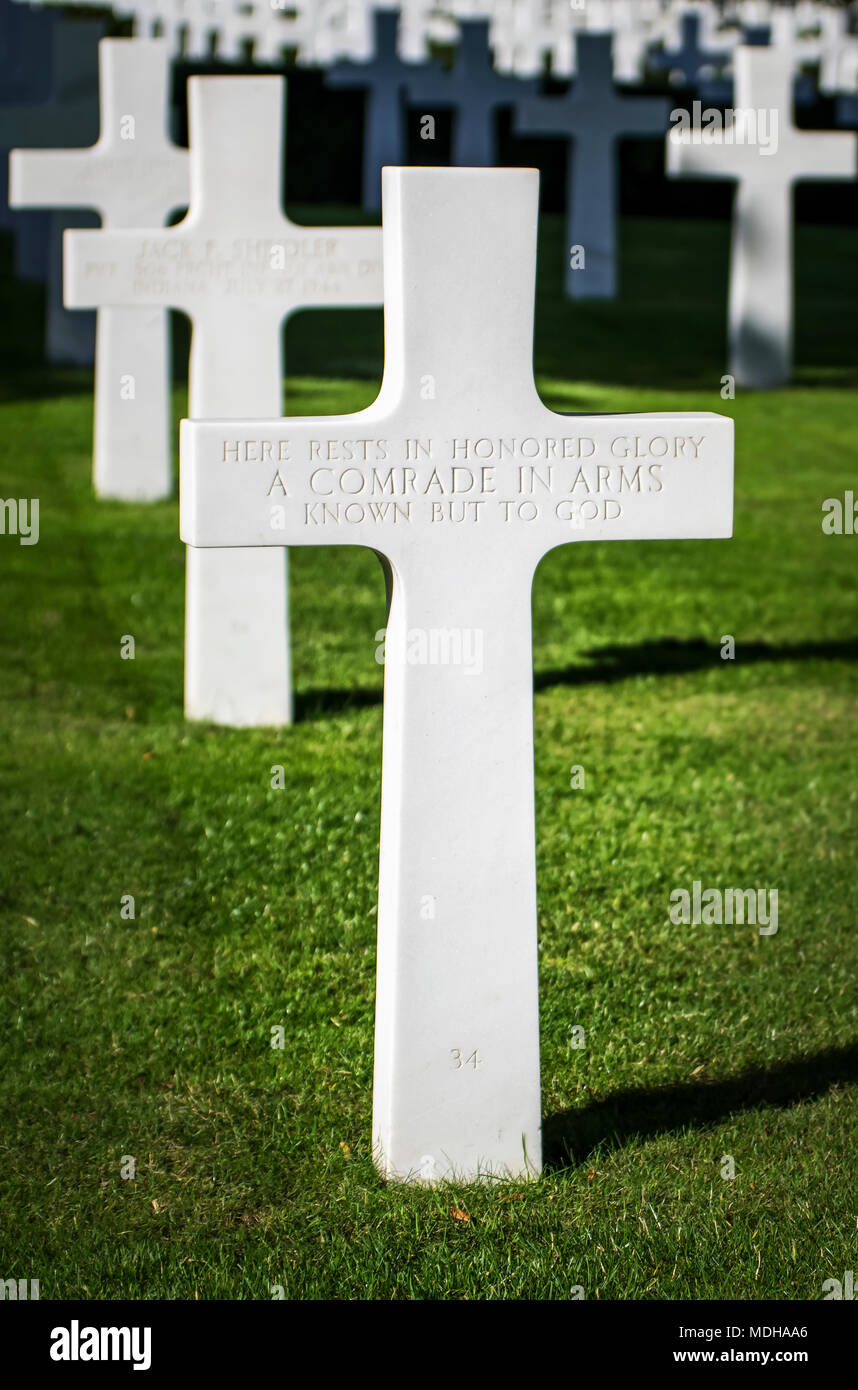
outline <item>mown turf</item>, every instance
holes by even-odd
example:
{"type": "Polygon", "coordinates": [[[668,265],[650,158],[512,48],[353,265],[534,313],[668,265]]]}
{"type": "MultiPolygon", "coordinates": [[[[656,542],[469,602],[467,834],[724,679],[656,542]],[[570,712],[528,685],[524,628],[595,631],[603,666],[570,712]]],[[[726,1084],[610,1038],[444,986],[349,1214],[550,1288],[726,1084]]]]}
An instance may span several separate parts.
{"type": "MultiPolygon", "coordinates": [[[[84,373],[38,373],[27,355],[7,373],[1,417],[3,495],[41,498],[41,539],[34,548],[0,537],[3,591],[0,657],[2,821],[0,971],[0,1277],[39,1278],[42,1298],[268,1298],[276,1284],[291,1298],[565,1298],[579,1285],[589,1298],[813,1298],[857,1261],[858,1017],[855,915],[856,537],[822,535],[820,502],[855,485],[858,263],[851,229],[800,229],[797,384],[789,391],[721,400],[727,241],[724,226],[628,222],[623,229],[623,298],[616,305],[568,305],[558,295],[561,224],[545,224],[535,356],[544,400],[558,410],[725,409],[737,422],[737,528],[732,542],[565,546],[542,563],[534,589],[537,825],[545,1176],[534,1184],[413,1191],[385,1186],[373,1173],[369,1148],[382,676],[373,635],[385,622],[382,572],[366,551],[308,549],[290,554],[297,723],[286,731],[237,732],[182,723],[183,560],[173,502],[146,508],[92,503],[89,484],[90,402],[84,373]],[[697,879],[710,886],[778,888],[779,932],[766,938],[748,926],[673,926],[667,896],[697,879]],[[136,919],[121,920],[122,895],[135,895],[136,919]],[[136,637],[136,660],[119,659],[126,634],[136,637]],[[285,766],[286,788],[271,790],[272,765],[285,766]],[[586,787],[570,789],[571,766],[585,767],[586,787]],[[720,659],[725,634],[736,639],[736,660],[720,659]],[[275,1026],[285,1027],[285,1050],[269,1046],[275,1026]],[[136,1159],[135,1179],[120,1176],[126,1155],[136,1159]]],[[[316,315],[290,324],[288,402],[292,413],[349,411],[372,401],[381,354],[378,315],[316,315]]],[[[30,312],[38,297],[5,288],[4,300],[30,312]]]]}

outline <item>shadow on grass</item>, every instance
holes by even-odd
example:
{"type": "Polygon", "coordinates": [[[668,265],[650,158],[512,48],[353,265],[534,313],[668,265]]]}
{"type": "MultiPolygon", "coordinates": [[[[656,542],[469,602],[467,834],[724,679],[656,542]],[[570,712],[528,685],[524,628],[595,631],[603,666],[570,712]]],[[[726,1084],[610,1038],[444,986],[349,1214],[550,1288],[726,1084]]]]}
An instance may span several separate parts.
{"type": "Polygon", "coordinates": [[[854,368],[849,367],[824,369],[798,366],[794,372],[790,385],[806,390],[820,389],[833,390],[856,390],[856,374],[854,368]]]}
{"type": "MultiPolygon", "coordinates": [[[[674,675],[723,666],[719,645],[700,639],[662,639],[630,645],[620,644],[594,648],[582,654],[582,660],[590,663],[535,672],[533,690],[538,691],[561,685],[574,686],[608,684],[642,675],[674,675]]],[[[858,638],[793,644],[773,645],[765,642],[743,643],[741,647],[742,664],[824,660],[858,661],[858,638]]],[[[380,687],[341,688],[309,688],[295,693],[295,722],[309,722],[317,718],[382,705],[383,695],[380,687]]]]}
{"type": "Polygon", "coordinates": [[[45,364],[23,369],[11,374],[0,373],[0,403],[17,405],[49,399],[60,399],[74,396],[91,395],[93,388],[93,369],[53,366],[45,364]]]}
{"type": "Polygon", "coordinates": [[[858,1081],[858,1043],[775,1065],[748,1069],[737,1076],[714,1082],[702,1081],[643,1090],[626,1089],[615,1093],[608,1098],[546,1117],[543,1124],[544,1167],[555,1170],[577,1165],[598,1148],[617,1149],[632,1140],[645,1140],[690,1126],[702,1129],[738,1113],[761,1107],[785,1107],[821,1096],[834,1086],[858,1081]]]}
{"type": "MultiPolygon", "coordinates": [[[[679,674],[727,665],[720,659],[720,644],[698,639],[664,638],[630,645],[619,644],[594,648],[581,655],[589,663],[535,672],[534,689],[538,691],[559,685],[582,685],[610,683],[642,675],[679,674]]],[[[858,660],[858,638],[792,644],[774,645],[764,642],[741,643],[741,659],[744,664],[823,660],[858,660]]]]}
{"type": "Polygon", "coordinates": [[[381,686],[372,688],[334,689],[313,688],[302,691],[296,691],[294,695],[294,719],[296,723],[309,722],[328,715],[336,715],[360,709],[380,706],[384,703],[381,686]]]}

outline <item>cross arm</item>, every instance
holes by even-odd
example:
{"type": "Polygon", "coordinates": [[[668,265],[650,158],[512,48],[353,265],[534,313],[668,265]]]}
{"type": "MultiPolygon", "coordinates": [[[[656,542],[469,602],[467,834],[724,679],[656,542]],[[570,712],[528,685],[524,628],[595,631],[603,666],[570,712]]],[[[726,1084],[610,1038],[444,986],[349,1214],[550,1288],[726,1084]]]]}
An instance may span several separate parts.
{"type": "Polygon", "coordinates": [[[195,312],[207,303],[253,302],[270,317],[281,318],[301,308],[344,304],[343,284],[348,284],[348,302],[355,306],[377,306],[382,300],[382,236],[379,228],[297,227],[283,219],[279,226],[256,238],[211,237],[188,219],[177,228],[149,230],[69,231],[64,236],[64,288],[66,305],[79,308],[159,304],[195,312]]]}
{"type": "MultiPolygon", "coordinates": [[[[747,147],[729,145],[715,141],[702,143],[702,131],[675,126],[667,133],[665,159],[666,171],[669,177],[738,180],[742,175],[742,167],[748,160],[749,151],[747,147]]],[[[758,151],[752,151],[754,157],[758,157],[758,151]]]]}
{"type": "Polygon", "coordinates": [[[92,159],[92,149],[72,150],[15,149],[9,155],[9,205],[14,208],[57,207],[92,207],[100,212],[100,206],[93,198],[88,176],[92,159]]]}
{"type": "Polygon", "coordinates": [[[850,132],[824,132],[789,129],[783,137],[788,143],[786,149],[779,152],[775,143],[757,143],[753,136],[753,126],[741,121],[722,130],[676,126],[668,133],[666,144],[666,165],[668,174],[673,177],[766,180],[778,176],[783,184],[805,180],[855,177],[858,160],[858,137],[850,132]]]}
{"type": "Polygon", "coordinates": [[[671,103],[667,98],[645,97],[624,97],[618,101],[618,134],[627,137],[641,137],[662,135],[667,131],[672,107],[671,103]]]}
{"type": "Polygon", "coordinates": [[[389,73],[377,73],[375,62],[360,63],[347,60],[332,66],[325,72],[324,81],[326,86],[333,89],[365,89],[380,85],[391,77],[389,73]]]}
{"type": "Polygon", "coordinates": [[[181,535],[188,545],[203,547],[358,543],[378,551],[399,568],[417,553],[447,567],[453,555],[497,555],[501,566],[535,565],[546,550],[571,540],[721,537],[732,534],[733,421],[714,414],[584,416],[555,414],[542,403],[533,386],[531,355],[537,180],[532,170],[424,170],[395,168],[384,172],[386,367],[380,396],[365,412],[341,417],[217,421],[200,417],[182,424],[181,535]]]}
{"type": "Polygon", "coordinates": [[[285,271],[298,279],[295,308],[334,306],[342,307],[346,301],[342,282],[344,277],[348,285],[348,303],[354,307],[366,306],[377,307],[383,303],[382,228],[371,226],[351,228],[295,225],[286,222],[282,239],[273,241],[271,245],[284,247],[285,271]],[[299,247],[313,253],[304,260],[299,247]]]}
{"type": "Polygon", "coordinates": [[[529,556],[533,566],[553,546],[578,540],[712,538],[732,535],[733,421],[711,413],[596,417],[557,415],[538,403],[527,419],[499,419],[496,425],[481,423],[479,433],[463,421],[436,433],[418,424],[406,433],[393,412],[374,407],[353,416],[247,422],[183,421],[181,428],[181,537],[187,544],[203,547],[360,543],[400,561],[413,549],[431,550],[436,542],[529,556]]]}
{"type": "Polygon", "coordinates": [[[434,71],[427,65],[417,69],[418,75],[407,78],[408,97],[411,103],[442,108],[459,105],[478,94],[483,106],[493,108],[516,105],[520,98],[530,96],[538,90],[539,83],[536,79],[515,77],[490,70],[488,76],[478,73],[472,77],[465,71],[455,69],[449,74],[439,68],[434,71]]]}
{"type": "Polygon", "coordinates": [[[168,231],[107,231],[103,230],[85,231],[67,230],[63,237],[63,277],[64,303],[71,308],[88,308],[159,305],[183,309],[189,303],[178,280],[181,276],[183,259],[181,243],[168,231]]]}
{"type": "Polygon", "coordinates": [[[430,65],[421,65],[414,76],[409,76],[407,80],[408,99],[414,104],[424,103],[436,107],[455,106],[460,101],[461,93],[456,83],[454,75],[444,72],[441,68],[430,65]]]}
{"type": "Polygon", "coordinates": [[[516,135],[540,135],[545,134],[566,140],[574,139],[575,131],[574,113],[562,98],[535,97],[517,104],[515,118],[516,135]]]}
{"type": "Polygon", "coordinates": [[[617,98],[602,108],[597,124],[583,102],[570,102],[561,98],[538,97],[518,103],[516,113],[516,129],[519,134],[543,134],[569,140],[588,129],[597,130],[601,137],[610,137],[660,135],[667,131],[670,109],[669,100],[651,97],[635,98],[617,98]]]}
{"type": "Polygon", "coordinates": [[[803,181],[823,180],[833,178],[852,178],[858,174],[858,136],[853,132],[827,132],[801,130],[796,134],[806,153],[806,161],[803,166],[804,171],[798,177],[803,181]]]}

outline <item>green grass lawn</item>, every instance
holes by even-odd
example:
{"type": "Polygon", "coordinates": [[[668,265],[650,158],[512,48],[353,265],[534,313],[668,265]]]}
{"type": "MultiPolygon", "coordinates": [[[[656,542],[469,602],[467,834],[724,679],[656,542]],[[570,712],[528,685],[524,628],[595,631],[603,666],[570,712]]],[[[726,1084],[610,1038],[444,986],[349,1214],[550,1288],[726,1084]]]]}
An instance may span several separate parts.
{"type": "MultiPolygon", "coordinates": [[[[736,417],[736,527],[733,541],[566,546],[543,561],[533,592],[542,1067],[546,1171],[536,1183],[426,1190],[386,1187],[371,1167],[370,1134],[382,675],[373,634],[385,623],[383,574],[368,551],[307,549],[291,553],[293,644],[298,720],[292,729],[238,732],[182,722],[183,557],[174,502],[149,507],[94,503],[90,490],[91,404],[88,374],[37,368],[37,290],[3,285],[2,304],[23,327],[16,352],[6,333],[1,424],[3,495],[41,498],[41,541],[31,548],[2,536],[0,968],[0,1278],[39,1278],[42,1298],[259,1298],[281,1284],[288,1298],[565,1298],[579,1285],[590,1299],[821,1298],[823,1281],[858,1267],[858,942],[855,919],[858,537],[822,535],[820,502],[857,484],[858,257],[852,228],[798,230],[797,383],[788,391],[723,400],[727,232],[720,224],[625,222],[622,299],[613,305],[570,305],[559,296],[561,224],[544,224],[535,354],[541,394],[557,410],[725,410],[736,417]],[[667,896],[697,878],[706,885],[778,888],[779,932],[764,938],[751,926],[673,926],[667,896]],[[286,789],[270,789],[271,765],[286,766],[286,789]],[[120,660],[122,635],[136,637],[136,660],[120,660]],[[723,635],[735,636],[736,660],[720,659],[723,635]],[[135,920],[120,918],[122,895],[135,896],[135,920]],[[586,787],[570,789],[571,765],[585,767],[586,787]],[[286,1049],[270,1048],[271,1027],[284,1025],[286,1049]],[[136,1159],[136,1178],[121,1178],[124,1155],[136,1159]]],[[[382,354],[379,314],[301,314],[287,333],[291,413],[348,412],[374,399],[382,354]]]]}

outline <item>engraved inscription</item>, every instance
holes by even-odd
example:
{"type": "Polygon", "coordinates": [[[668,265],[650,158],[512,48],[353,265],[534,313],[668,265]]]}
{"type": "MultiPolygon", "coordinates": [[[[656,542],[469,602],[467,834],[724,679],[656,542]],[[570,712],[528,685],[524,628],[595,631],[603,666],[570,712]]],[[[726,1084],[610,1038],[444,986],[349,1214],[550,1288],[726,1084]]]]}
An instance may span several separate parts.
{"type": "Polygon", "coordinates": [[[687,468],[705,463],[707,435],[611,435],[601,440],[589,436],[413,437],[408,438],[319,436],[223,440],[220,456],[223,463],[272,465],[265,477],[265,497],[276,499],[268,523],[275,530],[299,518],[306,529],[370,526],[407,526],[419,521],[432,526],[480,526],[491,508],[503,526],[528,525],[547,518],[575,529],[619,519],[629,499],[659,498],[666,486],[665,469],[671,466],[687,468]]]}
{"type": "Polygon", "coordinates": [[[415,543],[446,546],[468,536],[501,554],[514,538],[516,564],[530,565],[555,546],[578,540],[666,539],[690,533],[720,534],[722,489],[729,495],[729,428],[717,417],[621,417],[555,416],[535,403],[530,432],[486,419],[481,433],[454,416],[443,431],[433,432],[429,414],[414,406],[403,429],[397,411],[311,421],[296,417],[241,427],[224,423],[183,426],[200,440],[191,465],[201,484],[189,490],[183,534],[198,537],[192,544],[315,545],[362,544],[401,561],[412,554],[415,543]],[[227,512],[219,501],[234,499],[227,512]]]}
{"type": "Polygon", "coordinates": [[[467,1054],[466,1049],[454,1048],[450,1048],[450,1054],[453,1068],[456,1070],[463,1070],[471,1066],[475,1072],[481,1064],[482,1066],[483,1059],[479,1056],[477,1048],[467,1054]]]}
{"type": "Polygon", "coordinates": [[[310,301],[317,297],[340,296],[347,298],[355,283],[379,274],[378,261],[368,256],[355,256],[346,243],[334,237],[252,238],[183,237],[169,236],[142,238],[133,257],[132,275],[134,292],[140,296],[182,302],[195,297],[258,298],[310,301]]]}

